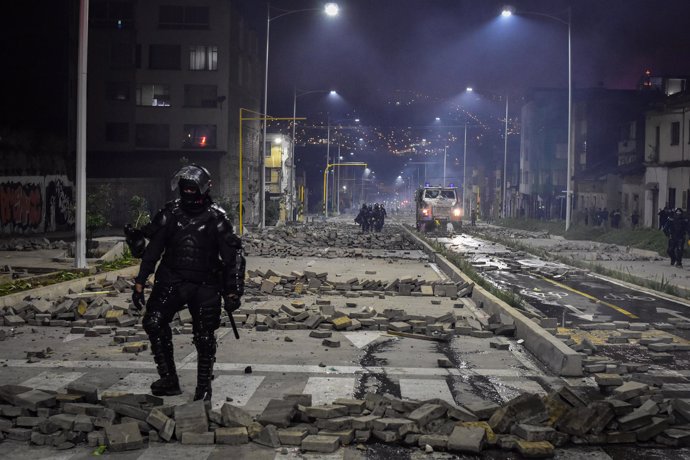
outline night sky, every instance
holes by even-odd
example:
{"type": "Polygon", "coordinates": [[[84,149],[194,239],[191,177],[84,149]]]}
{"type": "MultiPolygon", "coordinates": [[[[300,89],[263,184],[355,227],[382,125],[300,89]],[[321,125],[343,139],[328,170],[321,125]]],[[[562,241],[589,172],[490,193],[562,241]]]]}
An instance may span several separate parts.
{"type": "MultiPolygon", "coordinates": [[[[488,93],[519,94],[531,87],[565,87],[567,83],[567,27],[555,21],[531,15],[519,15],[506,19],[499,16],[502,6],[509,2],[519,12],[539,12],[567,18],[567,7],[572,6],[573,83],[575,87],[634,88],[645,69],[650,68],[655,75],[690,75],[690,36],[687,32],[690,4],[687,0],[519,0],[511,2],[492,0],[345,0],[338,2],[341,11],[338,17],[330,18],[318,12],[301,12],[271,21],[271,48],[269,68],[269,112],[286,112],[291,108],[292,86],[309,89],[336,88],[353,108],[376,111],[395,89],[409,90],[445,100],[457,95],[469,84],[488,93]]],[[[259,34],[262,52],[265,40],[266,2],[255,0],[241,0],[242,7],[259,34]]],[[[319,7],[325,2],[309,0],[276,0],[271,2],[272,16],[278,15],[281,8],[289,10],[319,7]]]]}

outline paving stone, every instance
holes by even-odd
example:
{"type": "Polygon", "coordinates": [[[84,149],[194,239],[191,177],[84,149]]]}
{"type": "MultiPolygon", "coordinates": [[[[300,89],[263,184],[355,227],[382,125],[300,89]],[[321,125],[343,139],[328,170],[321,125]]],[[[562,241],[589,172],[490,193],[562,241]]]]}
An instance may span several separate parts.
{"type": "Polygon", "coordinates": [[[301,449],[308,452],[333,453],[340,447],[340,441],[338,437],[333,436],[313,435],[309,435],[302,440],[301,449]]]}
{"type": "Polygon", "coordinates": [[[335,340],[326,338],[328,339],[323,339],[322,344],[323,346],[331,348],[339,348],[341,344],[339,340],[335,340]]]}
{"type": "Polygon", "coordinates": [[[13,401],[14,405],[35,411],[39,408],[44,407],[54,407],[56,404],[56,395],[39,390],[32,389],[28,391],[14,395],[13,401]]]}
{"type": "Polygon", "coordinates": [[[365,408],[365,404],[366,404],[364,400],[343,398],[339,398],[335,400],[334,399],[333,404],[337,405],[346,406],[348,409],[348,414],[353,415],[361,414],[365,408]]]}
{"type": "Polygon", "coordinates": [[[422,448],[428,445],[435,450],[447,450],[448,441],[449,437],[445,435],[430,434],[428,435],[420,435],[417,441],[417,445],[422,448]]]}
{"type": "Polygon", "coordinates": [[[636,411],[633,411],[631,414],[621,417],[618,420],[619,426],[621,430],[626,431],[634,430],[640,428],[649,424],[652,420],[652,416],[648,413],[636,411]]]}
{"type": "Polygon", "coordinates": [[[383,417],[373,421],[371,426],[374,431],[395,431],[399,433],[399,435],[403,436],[409,432],[414,431],[415,425],[414,421],[408,419],[402,418],[383,417]]]}
{"type": "Polygon", "coordinates": [[[57,414],[50,417],[49,420],[52,423],[60,427],[61,429],[69,431],[73,429],[74,423],[77,415],[69,414],[57,414]]]}
{"type": "Polygon", "coordinates": [[[530,442],[531,441],[517,440],[517,450],[524,458],[539,458],[552,457],[554,456],[555,448],[550,442],[546,441],[530,442]]]}
{"type": "Polygon", "coordinates": [[[352,428],[359,430],[368,430],[372,428],[372,422],[380,417],[376,415],[364,415],[366,416],[354,417],[352,420],[352,428]]]}
{"type": "Polygon", "coordinates": [[[215,441],[217,444],[236,445],[247,444],[249,441],[247,427],[220,427],[215,429],[215,441]]]}
{"type": "Polygon", "coordinates": [[[224,403],[220,410],[223,420],[223,425],[227,427],[248,427],[254,420],[251,415],[243,409],[228,403],[224,403]]]}
{"type": "Polygon", "coordinates": [[[278,434],[281,445],[297,446],[301,446],[303,440],[308,434],[307,430],[294,428],[288,428],[286,429],[279,429],[278,434]]]}
{"type": "Polygon", "coordinates": [[[203,433],[208,432],[208,419],[205,406],[204,401],[195,401],[190,403],[176,406],[174,410],[175,428],[175,434],[178,439],[182,439],[182,434],[186,432],[199,433],[203,433]]]}
{"type": "Polygon", "coordinates": [[[432,404],[424,404],[407,415],[407,418],[415,422],[420,427],[426,426],[431,421],[442,417],[446,414],[447,410],[446,408],[440,405],[432,404]]]}
{"type": "Polygon", "coordinates": [[[143,447],[144,443],[137,423],[132,422],[116,425],[112,425],[105,428],[105,436],[107,445],[110,451],[116,452],[139,449],[143,447]]]}
{"type": "Polygon", "coordinates": [[[613,389],[613,394],[615,398],[625,401],[629,400],[637,396],[639,396],[645,393],[649,390],[649,386],[645,384],[638,382],[630,381],[625,383],[619,387],[613,389]]]}
{"type": "Polygon", "coordinates": [[[198,432],[186,431],[182,433],[181,444],[192,445],[213,445],[215,441],[215,432],[198,432]]]}
{"type": "Polygon", "coordinates": [[[523,424],[517,424],[512,427],[511,433],[527,441],[544,441],[550,438],[555,430],[552,427],[523,424]]]}
{"type": "Polygon", "coordinates": [[[456,426],[448,439],[447,449],[451,452],[457,452],[480,453],[484,447],[486,440],[486,433],[484,429],[477,427],[466,427],[456,426]]]}
{"type": "Polygon", "coordinates": [[[354,440],[355,436],[355,430],[351,429],[347,429],[343,430],[336,431],[326,430],[319,430],[318,435],[326,436],[330,436],[337,437],[342,445],[349,445],[354,440]]]}
{"type": "Polygon", "coordinates": [[[490,401],[477,401],[475,402],[469,402],[464,404],[464,407],[476,415],[479,420],[488,420],[491,416],[500,406],[490,401]]]}
{"type": "Polygon", "coordinates": [[[256,436],[252,437],[252,441],[258,444],[273,448],[280,447],[280,441],[277,428],[273,425],[270,424],[263,427],[263,428],[256,436]]]}
{"type": "Polygon", "coordinates": [[[609,444],[615,444],[632,443],[636,442],[636,436],[635,432],[623,432],[618,431],[614,432],[606,432],[606,442],[609,444]]]}
{"type": "Polygon", "coordinates": [[[353,424],[353,416],[345,416],[343,417],[339,417],[327,419],[318,419],[316,422],[316,427],[321,430],[334,431],[341,431],[351,429],[353,424]]]}
{"type": "Polygon", "coordinates": [[[669,420],[667,418],[657,417],[651,417],[651,423],[636,430],[635,431],[636,437],[638,441],[648,441],[652,439],[657,435],[661,433],[665,430],[670,426],[669,420]]]}
{"type": "Polygon", "coordinates": [[[387,443],[392,443],[397,442],[400,438],[398,431],[390,430],[372,430],[372,436],[376,439],[382,442],[387,443]]]}
{"type": "Polygon", "coordinates": [[[85,414],[78,414],[75,418],[74,423],[73,430],[76,431],[88,433],[94,430],[94,426],[93,421],[91,417],[85,414]]]}
{"type": "Polygon", "coordinates": [[[274,425],[280,428],[287,428],[296,412],[297,405],[296,401],[280,399],[271,399],[262,413],[258,416],[257,421],[263,425],[274,425]]]}
{"type": "Polygon", "coordinates": [[[619,374],[600,373],[596,373],[594,376],[596,382],[599,386],[608,387],[614,387],[612,386],[618,387],[623,384],[623,380],[619,374]]]}
{"type": "Polygon", "coordinates": [[[94,404],[98,404],[98,388],[94,385],[83,382],[72,382],[65,387],[68,394],[72,394],[81,395],[86,403],[94,404]]]}
{"type": "Polygon", "coordinates": [[[307,416],[315,418],[333,418],[340,417],[348,415],[348,407],[339,405],[323,405],[321,406],[314,406],[304,407],[303,411],[307,416]]]}

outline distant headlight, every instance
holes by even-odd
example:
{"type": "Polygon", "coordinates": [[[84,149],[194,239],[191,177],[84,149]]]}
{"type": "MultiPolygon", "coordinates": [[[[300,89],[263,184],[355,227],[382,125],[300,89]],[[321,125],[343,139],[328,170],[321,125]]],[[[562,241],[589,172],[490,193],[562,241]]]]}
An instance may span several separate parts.
{"type": "Polygon", "coordinates": [[[452,210],[454,216],[459,217],[461,214],[461,209],[457,208],[455,208],[454,210],[453,208],[453,212],[452,210]]]}
{"type": "Polygon", "coordinates": [[[424,216],[428,216],[429,214],[429,209],[425,208],[423,210],[422,208],[422,213],[424,216]]]}

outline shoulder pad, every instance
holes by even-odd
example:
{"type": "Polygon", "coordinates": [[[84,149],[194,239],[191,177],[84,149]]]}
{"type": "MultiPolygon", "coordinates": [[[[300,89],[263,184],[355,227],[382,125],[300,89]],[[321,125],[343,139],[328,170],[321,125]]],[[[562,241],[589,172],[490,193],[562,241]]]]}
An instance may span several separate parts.
{"type": "Polygon", "coordinates": [[[222,235],[230,235],[234,234],[232,223],[231,223],[226,214],[222,213],[224,214],[217,215],[217,228],[218,232],[222,235]]]}

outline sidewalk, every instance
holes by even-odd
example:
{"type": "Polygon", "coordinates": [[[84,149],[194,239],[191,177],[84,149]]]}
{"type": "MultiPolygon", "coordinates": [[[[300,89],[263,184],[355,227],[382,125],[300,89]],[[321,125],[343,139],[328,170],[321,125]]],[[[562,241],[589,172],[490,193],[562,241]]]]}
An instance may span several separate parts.
{"type": "Polygon", "coordinates": [[[569,240],[557,235],[551,235],[545,238],[543,234],[519,229],[514,229],[488,224],[479,224],[478,228],[488,231],[499,237],[512,239],[519,243],[536,249],[545,250],[556,255],[590,263],[609,270],[617,272],[624,277],[629,276],[670,285],[685,293],[686,297],[690,296],[690,260],[688,260],[686,266],[682,268],[671,266],[669,259],[653,252],[617,245],[584,240],[569,240]]]}

